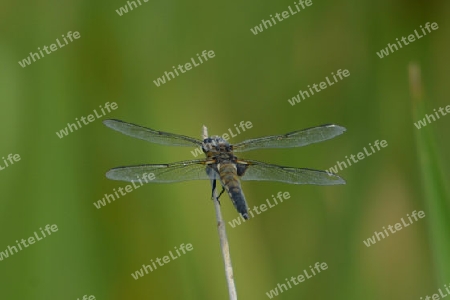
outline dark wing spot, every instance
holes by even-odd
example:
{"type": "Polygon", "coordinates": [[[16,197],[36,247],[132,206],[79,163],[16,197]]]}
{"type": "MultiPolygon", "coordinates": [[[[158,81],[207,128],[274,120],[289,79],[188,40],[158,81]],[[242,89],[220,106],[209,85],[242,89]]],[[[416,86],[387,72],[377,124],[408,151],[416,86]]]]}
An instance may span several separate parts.
{"type": "Polygon", "coordinates": [[[236,164],[237,171],[237,175],[239,176],[243,176],[244,175],[246,171],[249,166],[250,165],[238,164],[240,163],[236,164]]]}

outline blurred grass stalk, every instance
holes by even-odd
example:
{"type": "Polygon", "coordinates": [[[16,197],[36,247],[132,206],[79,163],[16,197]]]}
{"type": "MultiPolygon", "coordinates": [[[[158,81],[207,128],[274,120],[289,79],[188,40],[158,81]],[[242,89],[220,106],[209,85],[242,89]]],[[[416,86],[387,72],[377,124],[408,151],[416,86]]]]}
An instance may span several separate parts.
{"type": "MultiPolygon", "coordinates": [[[[436,276],[440,284],[448,283],[450,279],[450,199],[448,190],[445,184],[449,180],[445,180],[445,176],[442,169],[442,160],[437,150],[435,136],[433,130],[434,126],[438,126],[437,121],[418,129],[414,127],[417,149],[420,162],[420,166],[424,195],[424,202],[426,206],[426,222],[428,229],[429,238],[436,272],[436,276]]],[[[420,68],[418,64],[414,63],[410,63],[409,68],[409,77],[412,100],[412,106],[414,122],[424,118],[426,113],[433,113],[427,106],[425,102],[424,92],[422,84],[420,68]]]]}

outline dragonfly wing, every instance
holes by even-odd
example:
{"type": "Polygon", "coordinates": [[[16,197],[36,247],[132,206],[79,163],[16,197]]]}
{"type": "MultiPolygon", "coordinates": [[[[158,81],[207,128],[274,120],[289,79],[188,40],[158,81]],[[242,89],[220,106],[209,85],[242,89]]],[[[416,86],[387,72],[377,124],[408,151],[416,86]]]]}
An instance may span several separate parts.
{"type": "Polygon", "coordinates": [[[219,178],[217,172],[207,164],[205,160],[193,160],[191,161],[186,161],[168,164],[152,164],[132,166],[113,168],[106,173],[106,177],[113,180],[116,180],[132,182],[132,181],[137,182],[140,180],[145,183],[145,177],[149,183],[169,183],[193,180],[213,180],[219,178]]]}
{"type": "Polygon", "coordinates": [[[165,145],[176,146],[197,147],[202,145],[202,141],[186,136],[163,132],[144,127],[130,123],[125,122],[118,120],[111,119],[109,120],[104,120],[103,123],[108,127],[129,136],[148,141],[148,142],[160,144],[165,145]]]}
{"type": "Polygon", "coordinates": [[[246,140],[240,143],[233,145],[233,150],[236,152],[241,152],[263,148],[283,148],[300,147],[330,139],[341,134],[347,130],[343,127],[333,124],[329,124],[297,131],[296,131],[282,135],[270,136],[246,140]]]}
{"type": "Polygon", "coordinates": [[[324,171],[302,168],[294,168],[268,164],[261,162],[249,160],[238,160],[237,163],[238,175],[241,176],[241,180],[246,181],[275,181],[293,184],[330,185],[345,184],[345,180],[335,174],[324,171]]]}

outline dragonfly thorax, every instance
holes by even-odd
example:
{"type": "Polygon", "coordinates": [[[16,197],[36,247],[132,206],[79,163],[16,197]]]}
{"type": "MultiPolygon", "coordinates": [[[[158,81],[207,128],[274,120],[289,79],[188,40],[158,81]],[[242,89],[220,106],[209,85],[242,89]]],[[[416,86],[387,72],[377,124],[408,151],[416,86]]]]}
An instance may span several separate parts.
{"type": "Polygon", "coordinates": [[[213,136],[207,138],[203,140],[202,147],[203,152],[209,157],[213,157],[218,155],[222,153],[232,154],[232,147],[226,140],[219,136],[213,136]]]}

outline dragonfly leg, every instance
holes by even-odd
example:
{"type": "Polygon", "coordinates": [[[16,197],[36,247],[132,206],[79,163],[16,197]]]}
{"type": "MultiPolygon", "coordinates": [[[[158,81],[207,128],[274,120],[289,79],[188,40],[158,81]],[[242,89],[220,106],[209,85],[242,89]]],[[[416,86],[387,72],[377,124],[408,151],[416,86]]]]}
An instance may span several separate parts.
{"type": "Polygon", "coordinates": [[[217,198],[219,201],[219,199],[223,193],[224,193],[225,189],[226,188],[222,187],[222,191],[220,193],[217,198]]]}
{"type": "Polygon", "coordinates": [[[217,197],[216,199],[220,206],[220,204],[221,204],[219,199],[225,190],[224,186],[223,188],[222,186],[222,191],[220,193],[217,197]]]}
{"type": "Polygon", "coordinates": [[[217,201],[220,205],[220,201],[219,199],[225,190],[225,189],[222,185],[222,190],[219,195],[218,195],[216,199],[215,196],[215,192],[217,184],[216,186],[216,184],[216,180],[213,180],[212,183],[212,200],[217,200],[217,201]]]}
{"type": "Polygon", "coordinates": [[[216,188],[216,180],[212,180],[211,183],[212,181],[212,194],[211,199],[214,200],[215,200],[215,195],[214,195],[216,188]]]}

